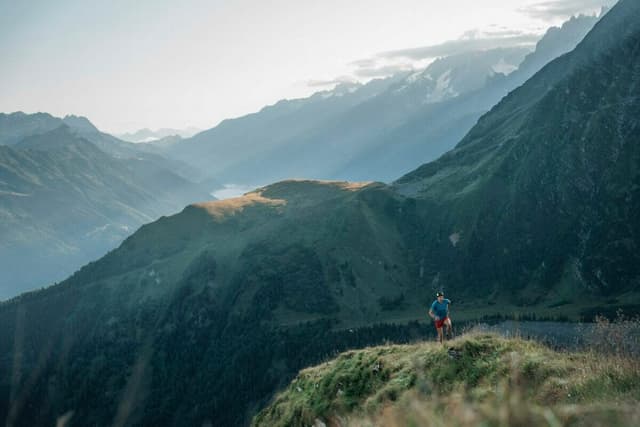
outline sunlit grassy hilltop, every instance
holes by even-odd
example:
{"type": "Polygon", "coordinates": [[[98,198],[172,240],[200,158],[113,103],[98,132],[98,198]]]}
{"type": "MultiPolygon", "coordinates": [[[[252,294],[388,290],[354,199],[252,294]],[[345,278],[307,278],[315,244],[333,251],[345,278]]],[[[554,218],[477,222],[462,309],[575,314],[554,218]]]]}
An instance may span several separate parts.
{"type": "Polygon", "coordinates": [[[334,360],[302,371],[274,401],[254,418],[254,426],[496,426],[640,426],[640,363],[632,357],[591,353],[567,353],[554,351],[536,342],[517,339],[505,339],[491,334],[470,334],[442,346],[436,343],[384,346],[343,353],[334,360]]]}

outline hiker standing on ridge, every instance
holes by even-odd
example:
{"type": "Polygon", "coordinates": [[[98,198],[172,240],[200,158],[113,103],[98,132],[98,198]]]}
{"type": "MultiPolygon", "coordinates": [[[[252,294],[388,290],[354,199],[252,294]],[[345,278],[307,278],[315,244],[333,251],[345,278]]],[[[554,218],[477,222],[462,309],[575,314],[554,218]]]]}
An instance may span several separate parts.
{"type": "Polygon", "coordinates": [[[447,326],[447,335],[452,336],[452,324],[449,315],[449,305],[452,302],[448,299],[444,299],[444,292],[436,292],[436,300],[432,304],[428,314],[435,322],[435,326],[438,333],[438,339],[440,343],[444,342],[443,326],[447,326]]]}

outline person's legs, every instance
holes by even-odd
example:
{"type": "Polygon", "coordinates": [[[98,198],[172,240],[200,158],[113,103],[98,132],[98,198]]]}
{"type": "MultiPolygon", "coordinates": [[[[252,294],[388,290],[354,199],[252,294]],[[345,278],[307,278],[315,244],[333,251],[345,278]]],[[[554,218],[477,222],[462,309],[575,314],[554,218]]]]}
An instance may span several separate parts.
{"type": "Polygon", "coordinates": [[[437,329],[438,337],[438,341],[441,343],[443,343],[443,328],[441,327],[439,328],[435,328],[437,329]]]}
{"type": "Polygon", "coordinates": [[[447,334],[450,339],[453,338],[452,326],[451,319],[449,318],[447,318],[445,322],[445,323],[447,330],[447,334]]]}

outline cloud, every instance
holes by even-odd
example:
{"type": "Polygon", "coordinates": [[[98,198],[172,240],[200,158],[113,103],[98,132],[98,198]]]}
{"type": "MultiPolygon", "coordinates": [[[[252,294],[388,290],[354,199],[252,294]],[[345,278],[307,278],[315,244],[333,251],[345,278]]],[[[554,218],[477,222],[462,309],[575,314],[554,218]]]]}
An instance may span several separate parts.
{"type": "MultiPolygon", "coordinates": [[[[386,51],[348,63],[353,69],[351,75],[328,80],[312,80],[307,82],[308,87],[323,87],[334,86],[341,83],[367,80],[373,78],[389,77],[400,72],[423,69],[437,58],[454,55],[500,48],[528,47],[533,48],[543,34],[523,31],[495,24],[489,26],[482,30],[473,30],[465,32],[460,38],[431,45],[386,51]]],[[[530,4],[517,10],[535,19],[552,22],[581,14],[588,14],[599,13],[603,7],[608,8],[616,4],[618,0],[529,0],[530,4]]]]}
{"type": "Polygon", "coordinates": [[[552,21],[561,18],[565,19],[572,16],[582,14],[589,14],[600,11],[602,7],[610,7],[616,4],[618,0],[544,0],[532,4],[519,9],[520,12],[525,14],[532,18],[547,21],[552,21]]]}
{"type": "Polygon", "coordinates": [[[413,70],[415,66],[413,63],[405,61],[400,62],[396,61],[386,61],[377,55],[375,56],[354,61],[348,64],[354,68],[353,75],[356,79],[361,78],[365,78],[363,79],[386,77],[401,72],[413,70]]]}
{"type": "Polygon", "coordinates": [[[315,80],[309,80],[306,82],[306,86],[316,88],[321,88],[335,86],[339,84],[348,83],[354,83],[355,79],[350,76],[341,76],[334,79],[330,79],[322,80],[323,79],[315,80]]]}
{"type": "Polygon", "coordinates": [[[459,39],[432,45],[387,51],[354,61],[348,64],[353,70],[351,76],[342,76],[335,79],[325,80],[312,80],[307,82],[308,87],[323,87],[334,86],[341,83],[388,77],[401,72],[423,69],[436,58],[446,56],[499,48],[528,47],[533,47],[540,38],[542,34],[530,33],[492,24],[485,30],[473,30],[465,32],[459,39]]]}
{"type": "Polygon", "coordinates": [[[378,78],[383,78],[391,76],[401,72],[411,71],[416,68],[410,63],[386,64],[379,64],[378,60],[374,59],[367,59],[360,61],[355,61],[349,64],[356,67],[351,76],[341,76],[334,79],[321,79],[309,80],[305,82],[306,87],[321,89],[328,89],[343,84],[353,84],[363,80],[368,80],[378,78]]]}
{"type": "Polygon", "coordinates": [[[375,62],[372,66],[368,67],[360,67],[354,71],[354,75],[361,78],[375,78],[391,76],[400,72],[409,71],[413,70],[415,68],[412,64],[408,63],[398,64],[392,64],[377,66],[376,67],[375,62]]]}
{"type": "Polygon", "coordinates": [[[481,50],[485,50],[497,48],[503,48],[523,46],[533,46],[539,39],[541,35],[507,30],[501,30],[486,32],[481,32],[477,30],[473,30],[465,33],[460,39],[448,41],[439,44],[413,48],[394,50],[380,53],[376,57],[385,59],[400,58],[404,58],[414,60],[420,60],[430,58],[434,58],[481,50]]]}
{"type": "Polygon", "coordinates": [[[366,68],[375,66],[377,62],[375,58],[364,58],[366,59],[362,59],[354,61],[349,64],[350,65],[358,67],[366,68]]]}

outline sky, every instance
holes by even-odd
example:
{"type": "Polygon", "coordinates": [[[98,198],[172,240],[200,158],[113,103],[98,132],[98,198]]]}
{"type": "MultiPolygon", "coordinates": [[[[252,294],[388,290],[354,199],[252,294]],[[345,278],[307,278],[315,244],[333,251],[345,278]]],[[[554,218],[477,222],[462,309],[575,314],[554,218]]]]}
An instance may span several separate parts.
{"type": "Polygon", "coordinates": [[[83,0],[0,0],[0,112],[48,112],[56,116],[71,114],[86,116],[103,131],[119,133],[145,128],[211,128],[224,119],[244,115],[281,99],[304,97],[342,81],[366,81],[398,70],[424,67],[436,57],[467,50],[520,45],[532,46],[548,27],[560,24],[574,14],[598,12],[603,5],[611,5],[617,0],[322,0],[181,0],[113,0],[109,1],[83,0]]]}

